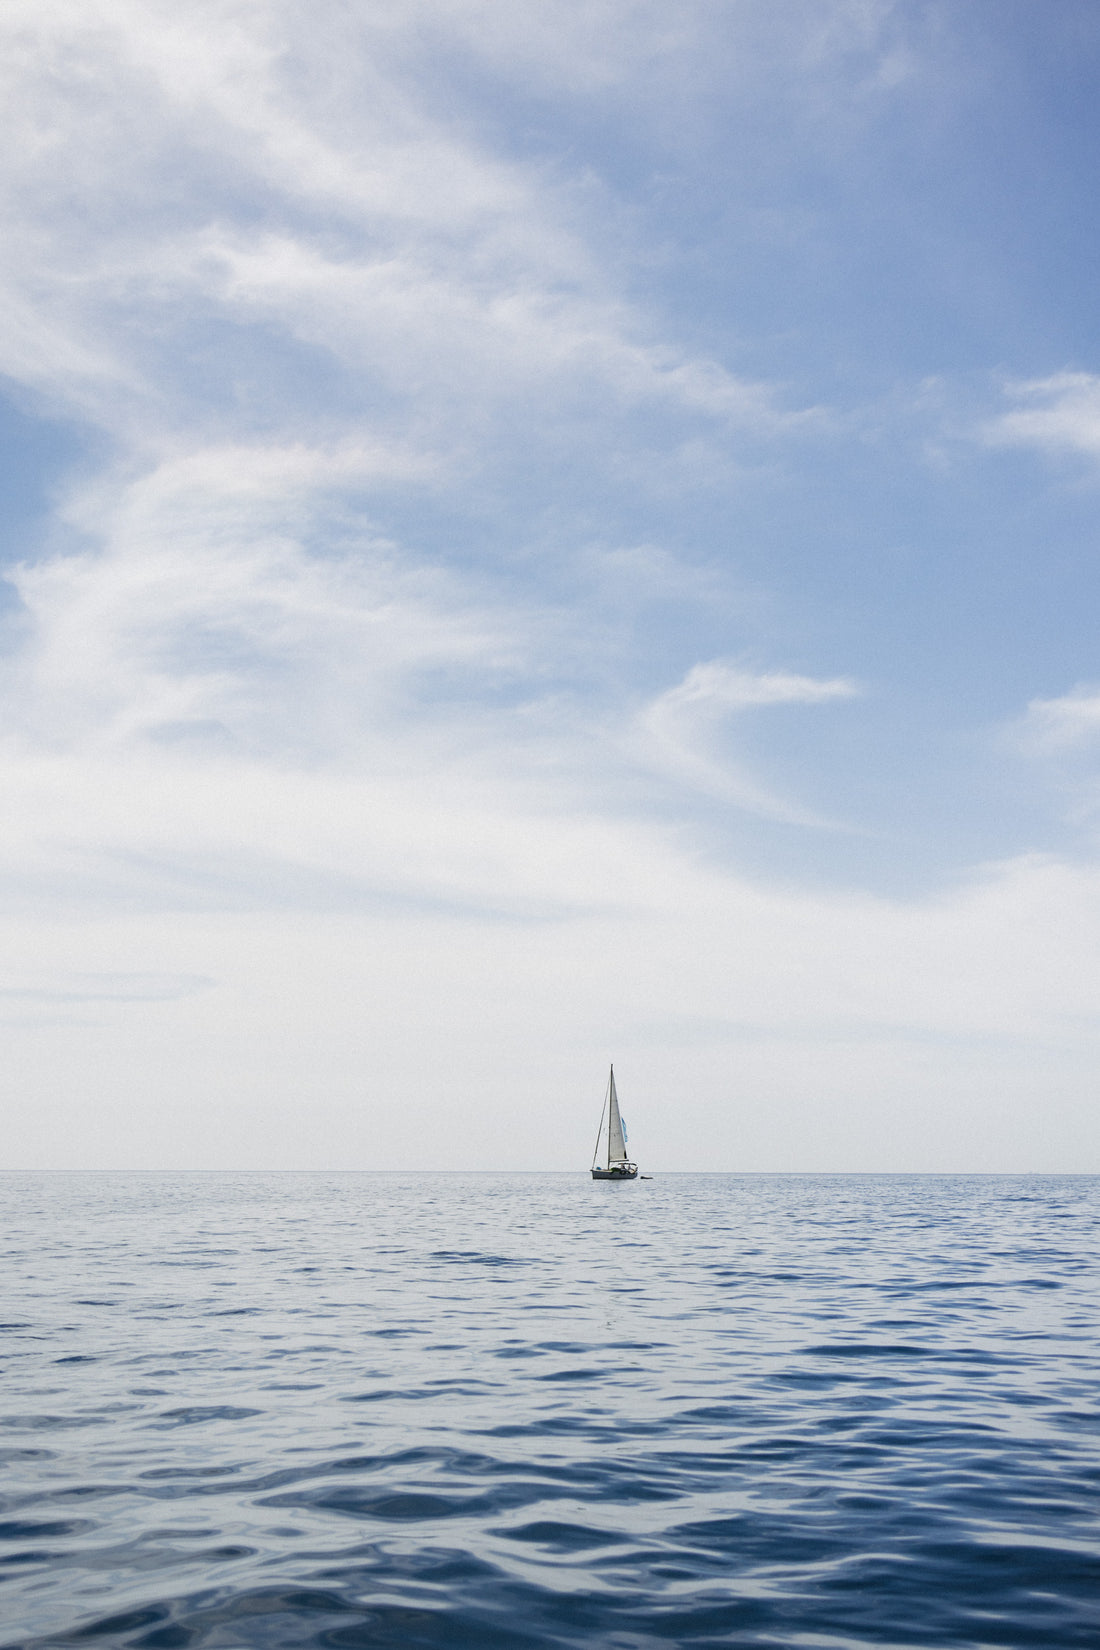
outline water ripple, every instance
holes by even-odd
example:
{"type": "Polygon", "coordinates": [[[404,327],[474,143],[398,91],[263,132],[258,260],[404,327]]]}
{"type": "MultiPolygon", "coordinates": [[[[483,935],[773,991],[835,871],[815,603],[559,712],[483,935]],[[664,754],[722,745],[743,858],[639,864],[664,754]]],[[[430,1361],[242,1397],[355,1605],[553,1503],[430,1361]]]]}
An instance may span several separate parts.
{"type": "Polygon", "coordinates": [[[1094,1285],[1100,1186],[1092,1177],[669,1177],[614,1190],[571,1176],[55,1176],[7,1175],[0,1431],[0,1650],[48,1650],[89,1644],[222,1650],[388,1647],[754,1647],[1093,1648],[1100,1616],[1100,1310],[1094,1285]]]}

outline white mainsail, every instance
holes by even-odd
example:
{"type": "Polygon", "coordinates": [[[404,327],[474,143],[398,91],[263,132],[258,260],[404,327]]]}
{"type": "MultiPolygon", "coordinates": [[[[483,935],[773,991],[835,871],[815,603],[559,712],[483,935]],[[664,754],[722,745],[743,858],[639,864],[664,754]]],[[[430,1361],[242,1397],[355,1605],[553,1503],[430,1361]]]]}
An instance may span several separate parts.
{"type": "Polygon", "coordinates": [[[628,1160],[612,1066],[610,1080],[610,1092],[608,1138],[608,1167],[624,1163],[628,1160]]]}

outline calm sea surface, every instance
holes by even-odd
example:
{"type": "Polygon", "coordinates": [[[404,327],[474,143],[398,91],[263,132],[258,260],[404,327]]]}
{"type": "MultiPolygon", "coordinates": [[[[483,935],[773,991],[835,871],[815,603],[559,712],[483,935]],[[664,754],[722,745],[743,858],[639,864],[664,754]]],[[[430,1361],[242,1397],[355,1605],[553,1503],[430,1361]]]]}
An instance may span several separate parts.
{"type": "Polygon", "coordinates": [[[583,1175],[12,1175],[1,1176],[0,1647],[351,1647],[736,1646],[1100,1646],[1100,1180],[1093,1177],[664,1176],[630,1185],[594,1184],[583,1175]]]}

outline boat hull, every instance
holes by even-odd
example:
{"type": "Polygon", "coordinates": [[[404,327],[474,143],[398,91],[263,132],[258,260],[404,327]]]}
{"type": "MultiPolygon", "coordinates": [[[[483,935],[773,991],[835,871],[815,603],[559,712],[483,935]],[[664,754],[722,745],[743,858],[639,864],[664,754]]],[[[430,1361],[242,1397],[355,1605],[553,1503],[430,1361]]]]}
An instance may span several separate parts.
{"type": "Polygon", "coordinates": [[[591,1175],[594,1180],[610,1180],[614,1181],[631,1180],[637,1177],[638,1171],[636,1166],[632,1165],[625,1168],[592,1168],[591,1175]]]}

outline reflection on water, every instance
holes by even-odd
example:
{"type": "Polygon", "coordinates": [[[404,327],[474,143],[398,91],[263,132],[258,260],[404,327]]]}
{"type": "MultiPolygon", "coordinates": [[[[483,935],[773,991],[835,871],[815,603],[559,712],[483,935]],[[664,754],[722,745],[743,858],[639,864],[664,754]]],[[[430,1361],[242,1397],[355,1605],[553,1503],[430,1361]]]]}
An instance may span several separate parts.
{"type": "Polygon", "coordinates": [[[573,1175],[4,1175],[0,1540],[1,1650],[88,1644],[238,1650],[255,1647],[520,1646],[1095,1646],[1100,1638],[1100,1312],[1096,1284],[1100,1182],[1091,1177],[670,1176],[616,1186],[573,1175]]]}

